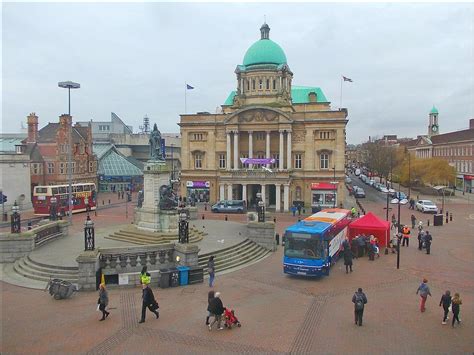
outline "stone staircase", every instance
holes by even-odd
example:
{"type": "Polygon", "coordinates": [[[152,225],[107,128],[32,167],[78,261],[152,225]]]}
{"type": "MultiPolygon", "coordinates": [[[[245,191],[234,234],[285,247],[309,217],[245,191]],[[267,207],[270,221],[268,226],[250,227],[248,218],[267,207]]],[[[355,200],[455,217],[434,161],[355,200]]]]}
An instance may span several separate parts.
{"type": "MultiPolygon", "coordinates": [[[[157,244],[164,244],[178,241],[177,235],[169,234],[162,234],[144,231],[132,227],[127,229],[122,229],[104,238],[109,239],[140,245],[157,244]]],[[[203,231],[201,231],[196,228],[191,227],[189,230],[189,243],[196,243],[202,240],[205,235],[208,235],[203,231]]]]}
{"type": "Polygon", "coordinates": [[[213,252],[198,255],[198,262],[199,266],[204,268],[204,274],[208,276],[207,267],[207,263],[210,256],[214,254],[215,269],[216,273],[232,269],[250,263],[257,262],[270,254],[270,251],[246,238],[245,240],[238,244],[213,252]]]}
{"type": "Polygon", "coordinates": [[[15,261],[13,268],[15,272],[23,277],[34,280],[47,282],[51,279],[57,278],[74,283],[78,283],[78,267],[49,265],[38,262],[30,258],[30,256],[27,256],[15,261]]]}

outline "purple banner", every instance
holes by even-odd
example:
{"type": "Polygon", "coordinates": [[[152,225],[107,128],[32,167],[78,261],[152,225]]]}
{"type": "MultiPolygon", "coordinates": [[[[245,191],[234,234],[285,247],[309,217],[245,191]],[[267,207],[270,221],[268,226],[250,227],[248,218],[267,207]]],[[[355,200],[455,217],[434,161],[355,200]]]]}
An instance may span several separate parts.
{"type": "Polygon", "coordinates": [[[209,181],[187,181],[187,187],[194,188],[209,188],[210,184],[209,181]]]}
{"type": "Polygon", "coordinates": [[[273,164],[275,163],[275,159],[271,158],[240,158],[241,163],[244,164],[259,164],[264,165],[269,164],[273,164]]]}

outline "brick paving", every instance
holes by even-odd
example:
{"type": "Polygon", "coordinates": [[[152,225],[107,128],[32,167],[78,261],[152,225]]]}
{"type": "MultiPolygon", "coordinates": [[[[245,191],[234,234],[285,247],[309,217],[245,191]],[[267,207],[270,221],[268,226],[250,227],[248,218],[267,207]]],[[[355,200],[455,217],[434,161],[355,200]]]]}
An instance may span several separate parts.
{"type": "MultiPolygon", "coordinates": [[[[409,248],[402,248],[400,271],[395,269],[396,255],[384,255],[372,262],[365,259],[354,259],[354,273],[346,275],[340,260],[332,269],[331,276],[317,280],[284,276],[282,272],[282,248],[261,262],[225,275],[217,275],[215,289],[221,291],[224,304],[234,308],[243,328],[209,332],[204,324],[206,312],[208,287],[204,284],[155,291],[161,309],[159,321],[148,312],[146,323],[139,325],[141,289],[137,288],[109,290],[111,316],[104,322],[98,322],[100,315],[96,310],[97,293],[78,293],[68,300],[56,301],[46,293],[1,283],[2,310],[1,317],[1,353],[161,353],[165,354],[202,353],[317,353],[326,354],[355,353],[423,354],[470,353],[474,352],[474,306],[474,277],[472,272],[474,265],[474,209],[472,205],[460,202],[448,204],[447,208],[453,212],[454,222],[442,227],[429,228],[433,236],[432,255],[418,252],[414,238],[409,248]],[[438,305],[440,297],[446,288],[460,293],[464,303],[461,307],[462,326],[457,329],[441,325],[442,311],[438,305]],[[367,294],[369,302],[364,313],[364,327],[358,327],[353,324],[352,293],[361,286],[367,294]],[[433,296],[428,299],[426,313],[419,313],[419,297],[414,294],[422,277],[427,277],[433,296]]],[[[123,212],[124,206],[119,206],[99,215],[100,224],[104,226],[114,222],[123,212]]],[[[286,214],[277,214],[277,231],[281,232],[298,218],[286,214]]],[[[385,215],[383,205],[363,200],[364,207],[381,216],[385,215]]],[[[224,219],[224,215],[217,215],[202,211],[207,219],[224,219]]],[[[229,220],[243,221],[246,216],[229,214],[229,220]]],[[[401,214],[407,221],[412,212],[404,207],[401,214]]],[[[417,216],[427,219],[427,215],[415,212],[417,216]]]]}

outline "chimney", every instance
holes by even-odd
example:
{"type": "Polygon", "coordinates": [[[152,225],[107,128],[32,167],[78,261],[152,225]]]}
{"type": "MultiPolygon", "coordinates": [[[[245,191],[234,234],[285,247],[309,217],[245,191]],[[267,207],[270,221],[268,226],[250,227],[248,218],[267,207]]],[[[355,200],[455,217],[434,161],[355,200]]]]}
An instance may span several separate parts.
{"type": "Polygon", "coordinates": [[[29,117],[28,115],[27,117],[28,131],[27,143],[36,143],[38,136],[38,115],[37,117],[35,113],[30,113],[29,117]]]}
{"type": "Polygon", "coordinates": [[[72,123],[72,117],[70,115],[66,114],[62,114],[59,118],[60,118],[60,122],[59,120],[60,125],[71,125],[72,123]]]}
{"type": "Polygon", "coordinates": [[[469,120],[469,129],[474,129],[474,118],[473,118],[469,120]]]}

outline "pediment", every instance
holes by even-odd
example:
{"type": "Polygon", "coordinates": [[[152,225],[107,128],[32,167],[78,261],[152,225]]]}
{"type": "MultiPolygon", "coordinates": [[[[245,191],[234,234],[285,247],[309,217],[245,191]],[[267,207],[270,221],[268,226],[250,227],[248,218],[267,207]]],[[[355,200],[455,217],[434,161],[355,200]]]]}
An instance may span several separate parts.
{"type": "Polygon", "coordinates": [[[254,106],[250,108],[245,108],[237,111],[230,115],[224,122],[224,124],[249,124],[256,123],[254,124],[271,123],[293,123],[293,120],[289,117],[288,113],[282,111],[274,108],[264,107],[265,106],[259,107],[254,106]]]}

